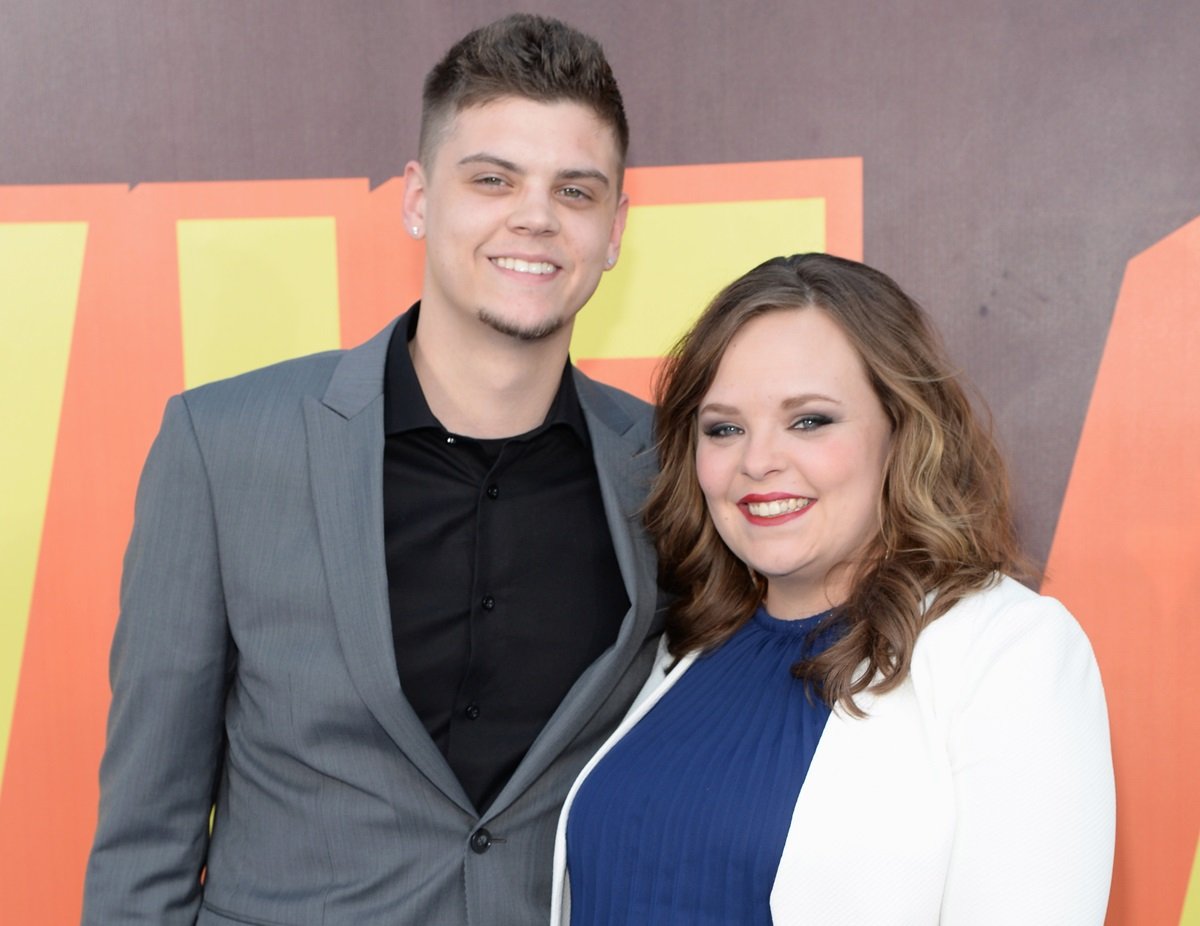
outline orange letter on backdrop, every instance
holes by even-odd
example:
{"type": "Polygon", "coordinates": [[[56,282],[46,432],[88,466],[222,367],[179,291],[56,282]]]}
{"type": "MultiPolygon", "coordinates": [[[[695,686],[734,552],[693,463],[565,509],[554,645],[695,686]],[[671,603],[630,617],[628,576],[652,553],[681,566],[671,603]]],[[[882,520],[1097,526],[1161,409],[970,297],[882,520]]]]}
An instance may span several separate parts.
{"type": "MultiPolygon", "coordinates": [[[[116,614],[121,557],[130,529],[136,479],[167,397],[183,388],[296,353],[360,343],[419,296],[423,254],[400,226],[400,181],[371,189],[365,179],[295,181],[0,188],[0,280],[5,372],[1,459],[13,502],[5,502],[5,623],[0,642],[0,921],[65,924],[79,919],[83,870],[95,821],[98,767],[108,698],[107,654],[116,614]]],[[[862,163],[849,159],[631,169],[625,178],[634,204],[621,262],[605,281],[578,325],[572,353],[592,373],[646,395],[655,360],[719,286],[770,254],[817,249],[862,258],[862,163]]]]}

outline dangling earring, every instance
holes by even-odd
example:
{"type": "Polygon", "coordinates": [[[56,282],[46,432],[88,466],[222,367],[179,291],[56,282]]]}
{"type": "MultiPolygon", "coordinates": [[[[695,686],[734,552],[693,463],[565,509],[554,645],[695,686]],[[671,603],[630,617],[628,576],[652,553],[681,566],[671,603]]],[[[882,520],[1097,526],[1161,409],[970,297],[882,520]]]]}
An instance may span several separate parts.
{"type": "Polygon", "coordinates": [[[892,538],[885,533],[881,533],[881,537],[884,545],[884,553],[882,559],[883,562],[891,561],[894,551],[892,538]]]}

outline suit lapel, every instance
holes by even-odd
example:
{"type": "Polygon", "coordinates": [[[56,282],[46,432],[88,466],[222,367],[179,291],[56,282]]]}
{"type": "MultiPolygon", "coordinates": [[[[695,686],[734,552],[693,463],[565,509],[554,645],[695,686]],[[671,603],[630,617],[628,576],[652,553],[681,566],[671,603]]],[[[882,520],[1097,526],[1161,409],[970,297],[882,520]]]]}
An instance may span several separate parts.
{"type": "Polygon", "coordinates": [[[386,351],[394,324],[360,347],[344,354],[323,397],[306,399],[305,416],[312,487],[322,553],[338,636],[358,693],[380,724],[419,770],[448,797],[470,814],[475,812],[464,791],[400,689],[394,661],[383,532],[382,465],[384,439],[382,382],[386,351]]]}
{"type": "Polygon", "coordinates": [[[641,506],[656,469],[656,456],[647,431],[593,382],[576,371],[574,380],[589,428],[608,527],[630,604],[615,644],[585,671],[548,722],[484,818],[496,815],[522,793],[554,760],[604,702],[652,629],[657,603],[657,567],[653,549],[641,528],[641,506]]]}

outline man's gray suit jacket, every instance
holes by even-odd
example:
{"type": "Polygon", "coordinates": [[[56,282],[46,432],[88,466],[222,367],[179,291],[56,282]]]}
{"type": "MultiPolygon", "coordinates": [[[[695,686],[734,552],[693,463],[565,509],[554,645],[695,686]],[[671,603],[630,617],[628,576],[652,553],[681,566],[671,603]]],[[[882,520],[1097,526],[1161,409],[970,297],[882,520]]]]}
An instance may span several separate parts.
{"type": "Polygon", "coordinates": [[[653,550],[641,529],[639,511],[655,465],[647,404],[576,373],[576,385],[590,431],[608,524],[631,605],[615,643],[580,677],[492,805],[478,815],[402,692],[393,654],[382,521],[383,374],[390,327],[357,349],[295,359],[171,398],[139,487],[111,662],[113,697],[101,774],[100,818],[86,877],[84,924],[137,924],[385,924],[525,926],[547,920],[556,813],[574,776],[623,714],[648,672],[660,626],[653,550]]]}

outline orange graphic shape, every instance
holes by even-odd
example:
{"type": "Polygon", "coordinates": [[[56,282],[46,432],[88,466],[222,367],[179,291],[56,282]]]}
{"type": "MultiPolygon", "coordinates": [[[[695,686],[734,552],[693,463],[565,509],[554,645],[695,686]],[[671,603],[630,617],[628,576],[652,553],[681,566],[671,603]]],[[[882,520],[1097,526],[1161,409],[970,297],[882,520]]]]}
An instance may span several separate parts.
{"type": "Polygon", "coordinates": [[[421,255],[402,231],[396,183],[371,191],[365,178],[348,180],[118,186],[9,187],[0,198],[0,221],[86,221],[89,232],[55,458],[0,802],[0,922],[66,923],[79,921],[84,867],[95,824],[98,795],[97,773],[108,701],[107,656],[116,615],[121,559],[131,526],[135,483],[167,398],[184,386],[176,228],[181,219],[335,216],[339,257],[339,315],[342,341],[358,342],[376,331],[417,296],[421,255]]]}
{"type": "Polygon", "coordinates": [[[107,697],[105,654],[111,637],[120,559],[131,521],[134,481],[161,412],[161,395],[178,380],[178,316],[170,217],[164,218],[121,185],[6,189],[0,220],[85,221],[89,226],[54,462],[0,803],[0,919],[14,923],[77,923],[81,878],[97,802],[96,760],[102,746],[107,697]]]}
{"type": "MultiPolygon", "coordinates": [[[[71,221],[88,223],[88,236],[55,457],[0,801],[0,922],[66,923],[79,921],[84,867],[95,824],[98,795],[97,773],[108,701],[107,656],[116,615],[122,553],[131,528],[135,483],[167,398],[184,386],[177,229],[180,220],[331,216],[336,224],[339,338],[344,346],[360,343],[409,306],[419,293],[424,254],[401,225],[402,181],[392,180],[371,191],[367,179],[212,183],[27,187],[2,187],[0,222],[71,221]]],[[[638,203],[659,204],[814,196],[831,201],[826,240],[830,251],[861,257],[861,161],[854,159],[630,170],[626,179],[638,203]]],[[[646,396],[656,359],[582,360],[593,374],[646,396]]]]}
{"type": "Polygon", "coordinates": [[[1129,261],[1053,543],[1043,590],[1063,600],[1085,627],[1094,645],[1108,695],[1117,781],[1118,835],[1113,888],[1107,921],[1110,926],[1178,926],[1200,829],[1200,710],[1197,700],[1196,654],[1200,651],[1200,624],[1195,615],[1200,596],[1200,429],[1196,428],[1200,398],[1200,218],[1129,261]]]}

